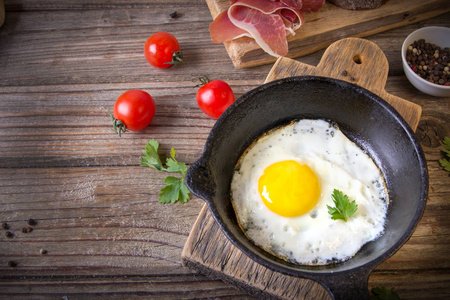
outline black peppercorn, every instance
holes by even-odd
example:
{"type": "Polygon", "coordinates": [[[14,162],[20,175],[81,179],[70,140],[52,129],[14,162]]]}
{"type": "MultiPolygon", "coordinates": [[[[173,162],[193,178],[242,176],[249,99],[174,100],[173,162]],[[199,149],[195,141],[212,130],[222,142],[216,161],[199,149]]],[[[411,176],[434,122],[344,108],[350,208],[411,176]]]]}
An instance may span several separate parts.
{"type": "Polygon", "coordinates": [[[14,261],[8,261],[8,266],[11,267],[16,267],[17,265],[18,264],[14,261]]]}
{"type": "Polygon", "coordinates": [[[32,227],[24,228],[26,227],[22,228],[22,232],[25,233],[29,233],[33,231],[33,228],[32,227]]]}
{"type": "Polygon", "coordinates": [[[14,235],[12,232],[8,231],[7,232],[6,230],[5,235],[7,238],[12,238],[14,235]]]}
{"type": "Polygon", "coordinates": [[[33,218],[32,220],[31,218],[27,220],[28,225],[33,226],[37,224],[37,223],[33,218]]]}
{"type": "Polygon", "coordinates": [[[9,225],[5,222],[2,222],[2,226],[1,224],[2,228],[2,229],[6,230],[9,229],[9,225]]]}

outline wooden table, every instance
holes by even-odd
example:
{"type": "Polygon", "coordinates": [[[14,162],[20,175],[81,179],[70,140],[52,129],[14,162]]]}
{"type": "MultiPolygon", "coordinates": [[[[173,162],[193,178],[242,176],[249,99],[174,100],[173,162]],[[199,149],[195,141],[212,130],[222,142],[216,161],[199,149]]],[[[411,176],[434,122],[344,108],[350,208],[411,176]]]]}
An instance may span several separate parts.
{"type": "MultiPolygon", "coordinates": [[[[0,299],[135,299],[181,299],[204,298],[251,299],[249,295],[219,280],[210,279],[183,266],[180,257],[184,244],[204,202],[194,197],[186,204],[162,205],[157,200],[166,174],[139,166],[141,153],[150,138],[160,141],[162,153],[169,156],[170,147],[176,148],[178,160],[191,164],[201,155],[205,141],[215,121],[201,112],[195,101],[197,78],[202,75],[229,82],[237,97],[263,83],[272,64],[239,70],[233,66],[223,46],[210,43],[208,26],[212,19],[205,1],[109,1],[5,0],[6,20],[0,31],[0,221],[8,224],[9,230],[0,229],[0,299]],[[119,95],[129,89],[147,90],[156,100],[157,112],[151,125],[141,132],[125,134],[120,138],[112,132],[108,113],[119,95]],[[145,60],[142,49],[146,39],[156,31],[169,31],[177,37],[184,53],[184,62],[177,67],[163,70],[152,68],[145,60]],[[38,222],[33,227],[26,223],[30,217],[38,222]],[[179,12],[176,19],[168,16],[175,11],[179,12]],[[29,227],[34,230],[24,233],[21,229],[29,227]],[[10,231],[13,236],[8,238],[5,231],[10,231]]],[[[374,35],[367,38],[377,44],[387,56],[390,68],[385,91],[423,106],[423,111],[417,134],[427,158],[430,178],[429,198],[423,218],[409,242],[391,258],[377,267],[370,277],[369,286],[394,287],[403,299],[448,299],[450,295],[450,176],[437,162],[443,157],[441,141],[450,134],[450,98],[435,98],[419,92],[407,80],[402,69],[400,51],[403,39],[412,31],[422,26],[437,25],[450,26],[450,13],[431,19],[374,35]]],[[[316,66],[323,53],[321,50],[297,60],[316,66]]]]}

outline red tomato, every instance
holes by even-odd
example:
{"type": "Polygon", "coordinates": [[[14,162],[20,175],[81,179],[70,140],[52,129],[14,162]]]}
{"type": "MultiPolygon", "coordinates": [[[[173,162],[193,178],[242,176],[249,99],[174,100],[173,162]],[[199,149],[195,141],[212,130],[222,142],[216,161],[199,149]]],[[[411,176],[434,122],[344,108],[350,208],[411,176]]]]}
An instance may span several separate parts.
{"type": "Polygon", "coordinates": [[[179,44],[176,38],[172,35],[168,33],[164,32],[159,32],[152,35],[146,42],[144,48],[144,55],[147,61],[153,66],[159,68],[167,68],[182,62],[182,55],[179,44]]]}
{"type": "Polygon", "coordinates": [[[114,129],[119,135],[127,130],[134,131],[141,130],[148,126],[154,117],[156,108],[154,100],[147,92],[140,90],[129,90],[118,97],[115,103],[112,116],[114,129]]]}
{"type": "Polygon", "coordinates": [[[235,101],[235,97],[233,92],[229,85],[225,82],[221,80],[217,80],[209,81],[205,76],[199,79],[206,84],[201,87],[197,92],[196,97],[198,105],[202,111],[211,117],[216,119],[235,101]]]}

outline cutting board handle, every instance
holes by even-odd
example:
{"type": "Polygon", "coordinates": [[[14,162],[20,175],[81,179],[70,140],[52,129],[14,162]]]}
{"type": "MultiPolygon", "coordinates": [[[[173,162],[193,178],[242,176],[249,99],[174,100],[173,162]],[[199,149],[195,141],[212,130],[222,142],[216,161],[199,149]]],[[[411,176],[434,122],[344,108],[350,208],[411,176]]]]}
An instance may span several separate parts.
{"type": "Polygon", "coordinates": [[[382,50],[374,43],[365,39],[355,38],[347,38],[334,43],[327,48],[321,60],[317,66],[317,71],[328,77],[345,80],[356,84],[377,94],[384,90],[387,79],[389,67],[387,59],[382,50]]]}

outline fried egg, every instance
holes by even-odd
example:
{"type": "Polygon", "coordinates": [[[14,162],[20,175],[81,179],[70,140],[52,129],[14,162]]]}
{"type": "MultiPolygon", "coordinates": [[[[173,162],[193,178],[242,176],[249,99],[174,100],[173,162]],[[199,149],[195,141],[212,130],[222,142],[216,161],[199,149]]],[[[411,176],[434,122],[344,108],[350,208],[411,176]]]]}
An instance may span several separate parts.
{"type": "Polygon", "coordinates": [[[388,205],[387,189],[381,172],[372,159],[365,152],[342,133],[337,126],[323,120],[304,119],[267,133],[255,141],[240,158],[231,182],[231,193],[232,203],[240,226],[248,238],[261,248],[281,258],[297,264],[322,265],[347,260],[356,254],[364,244],[377,238],[383,233],[388,205]],[[346,222],[342,220],[333,220],[328,212],[327,205],[334,206],[332,195],[334,189],[341,191],[358,205],[358,209],[346,222]]]}

